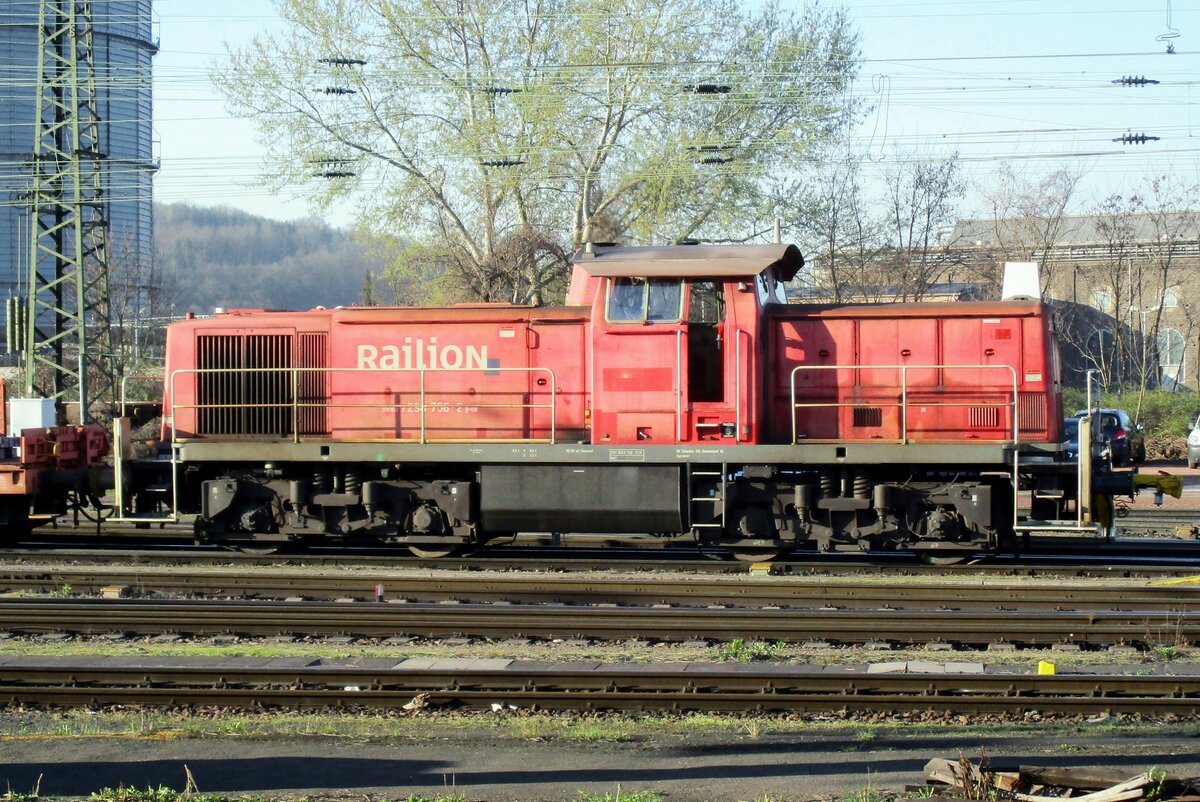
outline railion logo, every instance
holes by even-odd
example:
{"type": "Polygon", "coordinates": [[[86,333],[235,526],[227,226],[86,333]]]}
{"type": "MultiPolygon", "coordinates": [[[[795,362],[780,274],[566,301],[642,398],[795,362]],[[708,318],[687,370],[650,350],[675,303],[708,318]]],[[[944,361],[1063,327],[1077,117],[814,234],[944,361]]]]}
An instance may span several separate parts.
{"type": "Polygon", "coordinates": [[[357,351],[357,368],[362,370],[465,369],[489,370],[499,367],[499,360],[489,360],[487,345],[474,346],[438,345],[436,336],[427,340],[406,337],[401,345],[381,345],[359,344],[357,351]]]}

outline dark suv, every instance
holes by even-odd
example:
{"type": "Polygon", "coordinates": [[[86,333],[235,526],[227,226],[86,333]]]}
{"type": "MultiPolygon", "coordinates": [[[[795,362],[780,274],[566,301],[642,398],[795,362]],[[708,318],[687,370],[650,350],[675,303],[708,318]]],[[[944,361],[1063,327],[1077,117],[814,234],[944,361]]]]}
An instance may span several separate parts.
{"type": "MultiPolygon", "coordinates": [[[[1099,430],[1107,441],[1111,450],[1112,461],[1114,465],[1123,465],[1142,462],[1146,459],[1145,441],[1141,426],[1134,423],[1131,417],[1125,410],[1105,408],[1097,410],[1099,430]]],[[[1088,410],[1080,410],[1075,413],[1076,417],[1088,414],[1088,410]]]]}

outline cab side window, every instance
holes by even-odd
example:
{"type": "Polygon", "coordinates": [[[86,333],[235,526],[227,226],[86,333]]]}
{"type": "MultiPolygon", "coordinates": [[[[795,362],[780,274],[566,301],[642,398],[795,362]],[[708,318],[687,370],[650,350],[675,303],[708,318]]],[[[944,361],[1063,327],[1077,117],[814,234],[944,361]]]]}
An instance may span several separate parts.
{"type": "Polygon", "coordinates": [[[611,281],[608,303],[607,317],[610,322],[640,322],[643,318],[643,299],[645,292],[645,282],[639,279],[625,278],[616,278],[611,281]]]}
{"type": "Polygon", "coordinates": [[[682,285],[679,279],[650,279],[620,277],[610,280],[607,308],[607,320],[613,323],[675,322],[680,321],[682,304],[682,285]]]}
{"type": "Polygon", "coordinates": [[[672,322],[679,321],[681,316],[681,304],[682,296],[680,280],[651,279],[648,288],[648,299],[647,320],[661,322],[672,322]]]}
{"type": "Polygon", "coordinates": [[[755,284],[759,305],[763,307],[770,303],[788,304],[786,290],[783,284],[779,282],[772,271],[763,271],[756,279],[755,284]]]}

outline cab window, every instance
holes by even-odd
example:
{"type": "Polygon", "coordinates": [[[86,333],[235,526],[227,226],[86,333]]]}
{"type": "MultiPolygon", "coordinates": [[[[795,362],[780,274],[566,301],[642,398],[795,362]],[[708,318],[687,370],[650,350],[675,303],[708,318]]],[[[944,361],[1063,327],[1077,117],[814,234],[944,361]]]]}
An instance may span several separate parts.
{"type": "Polygon", "coordinates": [[[773,272],[768,270],[759,274],[755,282],[759,306],[763,307],[770,303],[787,304],[786,290],[783,284],[777,280],[773,272]]]}
{"type": "Polygon", "coordinates": [[[607,308],[608,322],[619,323],[674,322],[681,319],[682,296],[681,281],[677,279],[650,279],[621,277],[610,280],[607,308]]]}

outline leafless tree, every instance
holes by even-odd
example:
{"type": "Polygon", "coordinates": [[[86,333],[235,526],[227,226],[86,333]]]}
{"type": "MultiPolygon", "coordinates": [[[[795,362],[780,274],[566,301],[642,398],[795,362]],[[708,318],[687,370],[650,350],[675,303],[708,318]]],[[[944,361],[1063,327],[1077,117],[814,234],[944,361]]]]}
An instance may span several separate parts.
{"type": "Polygon", "coordinates": [[[793,193],[806,199],[803,205],[796,203],[790,228],[797,231],[810,256],[810,281],[836,301],[855,300],[878,302],[921,300],[935,283],[951,279],[960,261],[947,238],[957,214],[957,206],[966,191],[956,156],[940,162],[907,155],[898,156],[887,171],[883,196],[873,201],[864,190],[861,157],[847,151],[831,155],[796,184],[793,193]]]}
{"type": "Polygon", "coordinates": [[[1146,264],[1138,295],[1139,330],[1142,334],[1139,361],[1144,385],[1152,383],[1174,387],[1185,378],[1180,375],[1168,375],[1167,371],[1181,366],[1183,345],[1191,341],[1194,331],[1190,304],[1178,306],[1178,299],[1185,289],[1182,275],[1188,267],[1195,268],[1195,255],[1190,255],[1191,265],[1181,253],[1196,240],[1200,214],[1188,208],[1190,198],[1195,197],[1197,185],[1183,185],[1168,176],[1157,176],[1149,181],[1145,193],[1136,198],[1138,210],[1144,216],[1151,241],[1145,251],[1146,264]],[[1167,299],[1173,295],[1180,314],[1173,315],[1177,328],[1164,326],[1164,312],[1168,308],[1167,299]]]}
{"type": "MultiPolygon", "coordinates": [[[[1068,167],[1059,169],[1047,175],[1028,178],[1018,173],[1010,165],[1003,165],[992,190],[984,195],[991,211],[991,232],[988,238],[986,268],[979,271],[979,277],[993,285],[998,291],[1002,275],[999,269],[1005,261],[1038,261],[1040,268],[1043,297],[1050,297],[1053,285],[1062,285],[1060,272],[1070,266],[1056,262],[1056,246],[1067,234],[1072,221],[1068,213],[1083,174],[1080,170],[1068,167]]],[[[1069,299],[1074,302],[1080,300],[1073,295],[1069,299]]]]}

